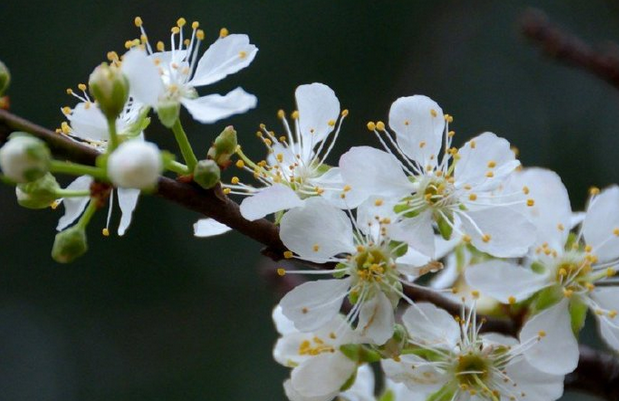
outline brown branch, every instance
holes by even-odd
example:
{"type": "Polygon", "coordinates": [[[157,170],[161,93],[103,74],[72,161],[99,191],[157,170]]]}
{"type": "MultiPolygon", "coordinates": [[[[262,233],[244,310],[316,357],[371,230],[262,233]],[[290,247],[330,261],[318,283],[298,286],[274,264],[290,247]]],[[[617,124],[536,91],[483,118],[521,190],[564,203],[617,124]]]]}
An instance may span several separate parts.
{"type": "MultiPolygon", "coordinates": [[[[223,194],[220,188],[212,190],[204,190],[199,187],[161,176],[156,195],[167,200],[216,220],[265,245],[264,254],[276,261],[281,259],[285,248],[279,237],[278,228],[270,221],[263,219],[251,222],[241,216],[238,205],[223,194]]],[[[585,392],[603,397],[608,400],[619,401],[619,361],[612,356],[582,346],[580,362],[575,372],[566,377],[566,388],[585,392]]],[[[56,157],[61,157],[76,162],[93,165],[99,153],[90,148],[70,140],[54,132],[30,122],[4,110],[0,110],[0,144],[4,143],[11,132],[17,130],[25,131],[45,141],[56,157]]],[[[405,292],[412,300],[430,302],[454,314],[458,314],[461,306],[433,290],[419,287],[406,287],[405,292]]],[[[301,282],[297,280],[279,277],[272,269],[263,271],[264,276],[276,288],[276,292],[283,294],[301,282]]],[[[484,330],[515,335],[519,328],[516,322],[505,320],[488,318],[484,330]]],[[[333,268],[328,265],[315,265],[316,268],[333,268]]]]}
{"type": "Polygon", "coordinates": [[[536,45],[540,47],[547,56],[558,61],[587,71],[606,81],[619,90],[619,52],[616,46],[605,46],[604,51],[598,51],[594,49],[578,37],[554,24],[542,11],[535,9],[530,9],[523,13],[520,22],[522,33],[536,45]]]}

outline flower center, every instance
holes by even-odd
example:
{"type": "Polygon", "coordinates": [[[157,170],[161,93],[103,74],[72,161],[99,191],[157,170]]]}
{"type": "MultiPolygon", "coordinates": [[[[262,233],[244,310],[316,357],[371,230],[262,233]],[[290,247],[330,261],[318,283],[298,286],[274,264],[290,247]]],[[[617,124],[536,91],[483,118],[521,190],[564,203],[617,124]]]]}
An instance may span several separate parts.
{"type": "Polygon", "coordinates": [[[359,279],[361,281],[368,283],[382,283],[391,266],[390,259],[380,247],[371,247],[361,251],[354,256],[354,262],[355,274],[359,279]]]}
{"type": "Polygon", "coordinates": [[[459,357],[456,367],[455,372],[461,387],[476,388],[480,388],[487,389],[487,386],[483,383],[488,379],[489,373],[489,366],[488,361],[478,354],[468,354],[459,357]]]}
{"type": "Polygon", "coordinates": [[[298,352],[300,356],[301,355],[315,356],[324,353],[331,353],[335,352],[335,348],[330,345],[325,343],[325,341],[316,336],[311,340],[313,341],[307,340],[301,342],[298,352]]]}
{"type": "Polygon", "coordinates": [[[558,261],[554,268],[556,282],[561,285],[567,290],[580,291],[590,280],[590,273],[592,272],[592,268],[591,264],[585,255],[579,254],[574,257],[568,258],[564,258],[558,261]]]}

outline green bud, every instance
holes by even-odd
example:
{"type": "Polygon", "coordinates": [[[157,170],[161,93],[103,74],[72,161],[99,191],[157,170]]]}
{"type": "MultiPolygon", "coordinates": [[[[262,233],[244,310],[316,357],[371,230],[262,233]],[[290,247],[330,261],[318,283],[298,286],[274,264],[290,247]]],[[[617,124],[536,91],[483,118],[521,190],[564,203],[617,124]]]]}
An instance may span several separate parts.
{"type": "Polygon", "coordinates": [[[129,94],[129,83],[127,79],[118,68],[114,66],[110,66],[106,63],[101,63],[91,74],[89,80],[89,89],[91,94],[97,102],[99,107],[105,116],[109,119],[115,119],[120,115],[124,108],[129,94]]]}
{"type": "Polygon", "coordinates": [[[3,94],[8,88],[10,84],[11,78],[10,73],[8,69],[5,64],[1,61],[0,62],[0,96],[4,95],[3,94]]]}
{"type": "Polygon", "coordinates": [[[51,160],[51,154],[46,144],[42,141],[26,133],[20,132],[16,132],[10,135],[9,140],[0,150],[0,167],[5,175],[11,180],[17,183],[25,183],[34,181],[42,177],[48,172],[51,160]]]}
{"type": "Polygon", "coordinates": [[[54,260],[60,263],[70,263],[84,254],[85,254],[88,249],[87,240],[85,230],[78,225],[69,228],[57,234],[53,246],[51,255],[54,260]]]}
{"type": "Polygon", "coordinates": [[[180,103],[177,101],[169,101],[161,103],[157,109],[157,113],[160,120],[163,125],[168,128],[172,128],[178,119],[180,112],[180,103]]]}
{"type": "Polygon", "coordinates": [[[237,138],[237,134],[233,127],[234,126],[227,126],[216,138],[209,150],[207,156],[214,161],[222,168],[226,168],[230,163],[230,158],[236,151],[238,145],[237,138]]]}
{"type": "Polygon", "coordinates": [[[28,183],[18,184],[16,188],[17,201],[21,206],[32,209],[41,209],[49,207],[58,197],[56,192],[61,189],[53,174],[48,173],[41,178],[35,181],[28,183]]]}
{"type": "Polygon", "coordinates": [[[216,162],[212,160],[200,160],[197,164],[194,170],[194,181],[199,184],[202,188],[207,189],[213,188],[220,180],[220,169],[216,162]]]}

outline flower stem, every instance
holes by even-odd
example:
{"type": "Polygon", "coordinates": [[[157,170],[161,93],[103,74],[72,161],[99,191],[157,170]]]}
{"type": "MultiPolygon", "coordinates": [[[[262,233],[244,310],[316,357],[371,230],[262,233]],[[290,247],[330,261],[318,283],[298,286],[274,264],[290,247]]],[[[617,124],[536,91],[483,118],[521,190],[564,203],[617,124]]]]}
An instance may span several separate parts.
{"type": "Polygon", "coordinates": [[[88,205],[85,211],[80,218],[76,226],[82,229],[85,229],[93,216],[97,209],[96,203],[95,201],[91,200],[88,205]]]}
{"type": "Polygon", "coordinates": [[[107,150],[108,153],[112,153],[118,146],[118,137],[116,127],[116,118],[108,118],[107,120],[109,133],[109,137],[110,137],[107,150]]]}
{"type": "Polygon", "coordinates": [[[194,153],[190,143],[184,130],[181,124],[180,119],[177,119],[172,128],[173,133],[178,144],[184,159],[190,172],[194,172],[193,171],[198,161],[194,153]]]}
{"type": "Polygon", "coordinates": [[[83,197],[90,196],[90,190],[74,190],[64,189],[60,189],[55,192],[55,193],[58,198],[75,197],[83,197]]]}
{"type": "Polygon", "coordinates": [[[106,181],[110,181],[109,180],[106,174],[101,168],[90,166],[69,162],[53,160],[50,165],[50,171],[54,173],[61,173],[79,176],[82,175],[89,175],[94,178],[106,181]]]}
{"type": "Polygon", "coordinates": [[[183,164],[173,160],[172,160],[168,162],[167,162],[165,168],[166,166],[166,169],[176,173],[180,175],[186,175],[191,173],[191,172],[187,166],[183,164]]]}

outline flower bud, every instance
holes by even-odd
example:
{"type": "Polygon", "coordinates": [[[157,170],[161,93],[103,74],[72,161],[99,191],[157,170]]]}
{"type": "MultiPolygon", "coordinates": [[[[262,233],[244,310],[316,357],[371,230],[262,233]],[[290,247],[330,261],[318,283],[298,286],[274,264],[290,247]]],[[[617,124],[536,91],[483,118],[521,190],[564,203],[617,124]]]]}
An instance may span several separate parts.
{"type": "Polygon", "coordinates": [[[177,101],[168,101],[166,102],[161,102],[157,109],[157,113],[159,118],[161,122],[165,127],[170,128],[174,125],[179,117],[180,111],[180,103],[177,101]]]}
{"type": "Polygon", "coordinates": [[[1,61],[0,62],[0,96],[2,96],[4,92],[8,89],[10,82],[11,78],[10,73],[8,69],[5,64],[1,61]]]}
{"type": "Polygon", "coordinates": [[[34,209],[41,209],[49,207],[58,197],[57,193],[61,189],[53,174],[48,173],[41,178],[35,181],[28,183],[18,184],[16,187],[16,194],[18,203],[23,207],[34,209]]]}
{"type": "Polygon", "coordinates": [[[51,255],[54,260],[60,263],[70,263],[87,252],[88,247],[86,234],[84,228],[77,226],[73,226],[57,234],[54,242],[51,255]]]}
{"type": "Polygon", "coordinates": [[[126,188],[146,189],[151,188],[156,185],[158,179],[163,169],[163,164],[159,149],[155,144],[138,140],[132,140],[124,142],[109,156],[107,164],[109,178],[115,186],[126,188]]]}
{"type": "Polygon", "coordinates": [[[200,160],[197,164],[194,170],[194,181],[199,184],[202,188],[207,189],[213,188],[220,180],[220,169],[215,161],[211,160],[200,160]]]}
{"type": "Polygon", "coordinates": [[[91,94],[97,102],[99,107],[105,116],[109,119],[114,119],[120,115],[124,108],[129,95],[129,84],[127,79],[122,73],[120,69],[114,66],[110,66],[106,63],[102,63],[92,72],[89,78],[89,89],[91,94]]]}
{"type": "Polygon", "coordinates": [[[219,134],[210,148],[207,155],[210,159],[214,160],[220,168],[226,168],[230,163],[230,156],[235,153],[238,145],[237,138],[237,134],[233,127],[234,126],[228,126],[219,134]]]}
{"type": "Polygon", "coordinates": [[[51,159],[51,154],[46,144],[42,141],[25,133],[17,132],[10,135],[8,142],[0,149],[0,167],[5,175],[14,182],[21,183],[32,182],[42,177],[48,172],[51,159]]]}

